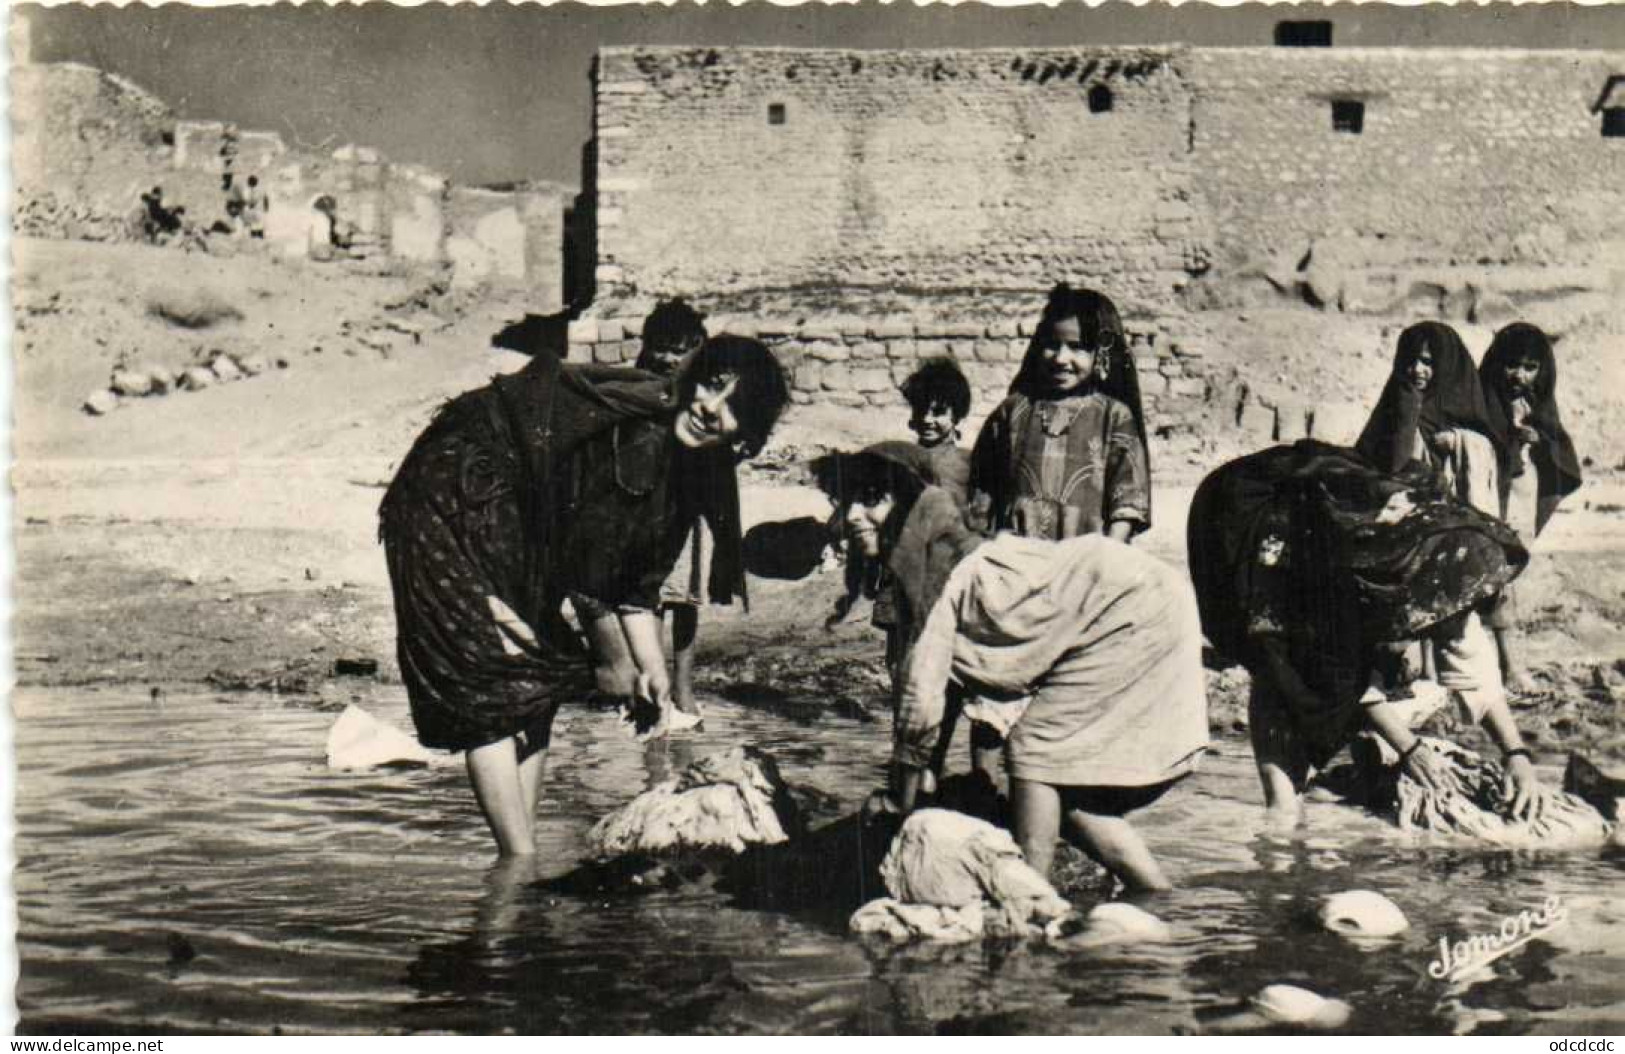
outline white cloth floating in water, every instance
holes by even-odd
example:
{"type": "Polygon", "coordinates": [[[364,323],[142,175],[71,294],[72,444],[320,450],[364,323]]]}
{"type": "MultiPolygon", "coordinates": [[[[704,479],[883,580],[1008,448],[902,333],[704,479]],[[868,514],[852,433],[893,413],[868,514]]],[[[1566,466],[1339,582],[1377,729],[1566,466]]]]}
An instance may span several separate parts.
{"type": "Polygon", "coordinates": [[[1355,890],[1334,894],[1325,898],[1321,904],[1319,915],[1321,923],[1330,931],[1351,938],[1387,938],[1406,931],[1409,927],[1408,921],[1401,910],[1388,898],[1376,892],[1364,890],[1355,890]]]}
{"type": "Polygon", "coordinates": [[[598,822],[588,833],[588,841],[600,857],[721,849],[740,854],[750,845],[773,845],[785,842],[799,825],[799,813],[771,759],[749,748],[740,747],[699,760],[675,776],[663,781],[598,822]]]}
{"type": "Polygon", "coordinates": [[[411,736],[383,722],[358,706],[349,705],[329,731],[326,746],[327,763],[331,769],[360,769],[391,765],[430,765],[436,760],[435,755],[423,747],[411,736]]]}
{"type": "Polygon", "coordinates": [[[1335,1029],[1347,1024],[1353,1009],[1341,1000],[1325,998],[1309,990],[1290,985],[1278,984],[1263,988],[1251,1001],[1251,1008],[1271,1023],[1295,1025],[1321,1029],[1335,1029]]]}
{"type": "Polygon", "coordinates": [[[994,934],[1038,936],[1073,912],[1070,904],[1040,875],[1028,865],[1009,833],[984,821],[948,810],[926,809],[912,814],[904,823],[881,865],[880,874],[891,897],[872,902],[857,910],[849,924],[856,932],[881,932],[898,939],[967,940],[994,934]]]}

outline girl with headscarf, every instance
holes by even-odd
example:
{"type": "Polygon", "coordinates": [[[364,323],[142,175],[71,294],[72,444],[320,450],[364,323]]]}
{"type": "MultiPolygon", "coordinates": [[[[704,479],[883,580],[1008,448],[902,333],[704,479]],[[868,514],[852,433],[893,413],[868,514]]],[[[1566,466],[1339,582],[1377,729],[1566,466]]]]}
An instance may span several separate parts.
{"type": "Polygon", "coordinates": [[[1382,691],[1382,666],[1392,648],[1418,638],[1433,640],[1438,652],[1439,684],[1454,693],[1466,715],[1483,724],[1507,755],[1507,798],[1514,816],[1538,813],[1544,798],[1502,691],[1492,647],[1471,609],[1503,588],[1524,567],[1528,555],[1514,533],[1493,517],[1442,495],[1427,472],[1415,466],[1403,477],[1380,473],[1351,451],[1308,440],[1236,459],[1209,474],[1193,497],[1188,523],[1189,564],[1206,634],[1217,651],[1245,664],[1254,677],[1248,722],[1267,809],[1281,820],[1295,821],[1304,787],[1359,731],[1371,730],[1389,745],[1406,773],[1429,790],[1447,791],[1452,779],[1446,763],[1411,732],[1401,711],[1382,691]]]}
{"type": "Polygon", "coordinates": [[[534,854],[534,812],[554,713],[565,700],[588,694],[593,685],[593,664],[560,610],[566,596],[586,597],[613,615],[635,668],[612,670],[601,682],[615,694],[635,694],[658,713],[657,733],[670,717],[670,689],[653,609],[694,513],[695,461],[720,448],[737,458],[758,452],[789,396],[782,370],[764,345],[740,338],[719,338],[702,349],[674,381],[627,369],[561,364],[553,356],[537,357],[525,369],[455,398],[440,410],[403,460],[380,508],[380,526],[394,595],[400,668],[419,739],[428,747],[464,751],[476,798],[503,855],[534,854]]]}
{"type": "Polygon", "coordinates": [[[1134,361],[1128,351],[1121,318],[1110,298],[1092,290],[1073,290],[1063,282],[1051,292],[1008,397],[986,420],[973,448],[971,476],[972,505],[989,528],[1052,540],[1102,533],[1124,543],[1150,525],[1151,480],[1144,419],[1134,361]]]}
{"type": "MultiPolygon", "coordinates": [[[[1539,328],[1525,322],[1515,322],[1497,332],[1478,370],[1486,397],[1508,426],[1509,448],[1506,471],[1500,475],[1501,516],[1531,546],[1564,498],[1580,486],[1582,479],[1579,458],[1561,419],[1556,398],[1557,371],[1551,339],[1539,328]]],[[[1524,692],[1530,685],[1517,657],[1515,591],[1510,585],[1496,602],[1485,620],[1495,635],[1504,679],[1509,689],[1524,692]]]]}
{"type": "Polygon", "coordinates": [[[906,813],[916,806],[925,773],[940,765],[952,685],[991,706],[1015,708],[1007,745],[1014,833],[1030,865],[1047,876],[1060,833],[1133,889],[1167,889],[1168,879],[1125,814],[1152,803],[1193,770],[1208,741],[1198,612],[1187,579],[1167,564],[1096,532],[1065,540],[1032,539],[1006,533],[988,541],[969,530],[951,496],[925,483],[893,443],[822,460],[818,479],[840,507],[849,539],[869,555],[884,560],[897,585],[899,621],[907,637],[891,787],[870,799],[869,810],[906,813]]]}
{"type": "Polygon", "coordinates": [[[1486,401],[1473,360],[1455,330],[1441,322],[1427,321],[1408,326],[1400,335],[1391,372],[1377,404],[1356,444],[1356,450],[1381,472],[1394,474],[1417,462],[1429,468],[1447,493],[1493,515],[1499,515],[1497,482],[1507,449],[1506,425],[1497,408],[1486,401]]]}

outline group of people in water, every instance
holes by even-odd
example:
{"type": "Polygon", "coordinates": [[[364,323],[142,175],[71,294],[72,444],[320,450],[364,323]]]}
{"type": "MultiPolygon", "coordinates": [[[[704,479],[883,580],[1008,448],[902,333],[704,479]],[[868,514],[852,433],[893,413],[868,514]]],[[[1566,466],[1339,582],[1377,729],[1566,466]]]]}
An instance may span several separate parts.
{"type": "MultiPolygon", "coordinates": [[[[1051,292],[1010,390],[966,451],[960,444],[972,391],[952,359],[925,360],[903,386],[914,437],[817,458],[812,473],[835,505],[846,554],[846,590],[829,622],[848,617],[860,596],[871,596],[893,685],[894,761],[891,782],[866,803],[867,813],[906,813],[933,798],[958,720],[968,720],[973,775],[1008,779],[1010,827],[1030,864],[1047,874],[1062,835],[1134,890],[1165,889],[1170,882],[1128,817],[1191,776],[1209,742],[1203,641],[1252,672],[1251,736],[1267,808],[1289,821],[1309,780],[1356,736],[1422,786],[1448,793],[1451,771],[1414,731],[1402,699],[1418,641],[1422,667],[1503,750],[1509,815],[1536,818],[1546,798],[1507,704],[1507,686],[1520,686],[1512,583],[1558,502],[1580,484],[1579,461],[1558,413],[1552,341],[1525,322],[1503,328],[1477,368],[1457,333],[1440,322],[1420,322],[1401,333],[1391,375],[1354,449],[1310,441],[1271,448],[1220,466],[1198,488],[1189,516],[1189,573],[1132,544],[1152,521],[1152,465],[1134,361],[1117,308],[1105,294],[1059,285],[1051,292]]],[[[534,814],[556,709],[595,691],[634,701],[663,733],[700,720],[691,674],[700,606],[746,599],[737,465],[760,451],[790,398],[782,365],[760,341],[709,333],[691,305],[671,300],[647,318],[635,368],[563,363],[547,356],[445,404],[403,460],[381,506],[381,532],[394,591],[400,666],[418,735],[425,746],[464,751],[475,795],[503,855],[534,853],[534,814]],[[669,674],[663,618],[670,615],[673,669],[669,674]]]]}

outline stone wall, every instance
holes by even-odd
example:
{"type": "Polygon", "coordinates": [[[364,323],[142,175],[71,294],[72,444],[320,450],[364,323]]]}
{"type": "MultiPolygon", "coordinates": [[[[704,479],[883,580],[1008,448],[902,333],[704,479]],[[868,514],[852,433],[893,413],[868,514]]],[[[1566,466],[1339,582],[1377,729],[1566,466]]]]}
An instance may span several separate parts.
{"type": "Polygon", "coordinates": [[[1178,48],[874,52],[770,49],[606,48],[596,68],[597,304],[677,294],[754,312],[825,307],[880,315],[921,308],[958,313],[1006,295],[1032,295],[1059,278],[1110,283],[1118,299],[1146,307],[1166,306],[1183,281],[1200,241],[1190,200],[1189,92],[1178,70],[1178,48]]]}
{"type": "Polygon", "coordinates": [[[66,63],[19,67],[11,71],[11,144],[17,232],[31,236],[107,239],[121,236],[140,191],[160,181],[153,176],[167,165],[171,148],[167,141],[174,117],[162,102],[129,81],[88,66],[66,63]]]}
{"type": "MultiPolygon", "coordinates": [[[[1004,397],[1029,343],[1039,304],[1023,316],[997,319],[911,315],[882,316],[826,315],[808,318],[717,315],[706,318],[708,331],[757,337],[770,346],[791,373],[793,398],[797,403],[826,402],[844,406],[903,407],[899,384],[926,358],[945,355],[958,361],[975,393],[972,417],[986,414],[1004,397]]],[[[1202,339],[1187,316],[1173,313],[1126,318],[1125,325],[1140,378],[1146,411],[1163,420],[1165,436],[1189,431],[1189,421],[1213,395],[1202,339]]],[[[611,364],[632,362],[639,352],[642,316],[630,315],[612,318],[585,318],[571,324],[569,334],[573,358],[611,364]]]]}
{"type": "Polygon", "coordinates": [[[1394,264],[1500,262],[1550,251],[1554,243],[1625,237],[1625,140],[1601,137],[1601,115],[1592,109],[1611,73],[1625,72],[1625,52],[1458,49],[1243,49],[1193,49],[1179,58],[1193,94],[1192,124],[1201,198],[1221,250],[1231,259],[1295,252],[1327,234],[1390,244],[1378,251],[1394,264]],[[1363,103],[1363,128],[1358,134],[1333,130],[1333,101],[1363,103]]]}

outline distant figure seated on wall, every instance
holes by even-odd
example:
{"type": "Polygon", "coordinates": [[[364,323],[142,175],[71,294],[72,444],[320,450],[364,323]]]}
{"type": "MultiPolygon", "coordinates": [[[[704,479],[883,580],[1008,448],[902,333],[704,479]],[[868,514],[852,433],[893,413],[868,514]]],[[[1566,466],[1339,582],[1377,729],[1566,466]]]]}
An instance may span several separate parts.
{"type": "Polygon", "coordinates": [[[163,203],[163,191],[161,186],[157,186],[139,196],[144,209],[142,233],[145,240],[157,244],[163,243],[168,237],[181,233],[183,208],[170,209],[163,203]]]}
{"type": "Polygon", "coordinates": [[[337,217],[336,201],[332,195],[323,194],[312,200],[307,228],[307,251],[310,259],[322,261],[328,261],[348,255],[352,244],[352,234],[347,225],[342,224],[337,217]]]}

